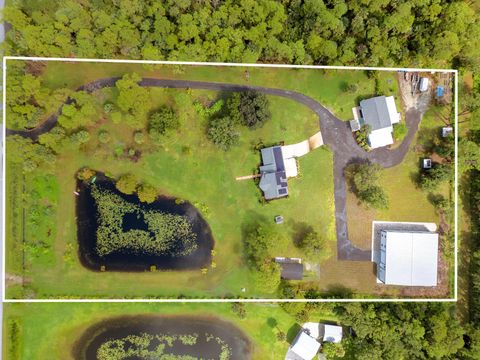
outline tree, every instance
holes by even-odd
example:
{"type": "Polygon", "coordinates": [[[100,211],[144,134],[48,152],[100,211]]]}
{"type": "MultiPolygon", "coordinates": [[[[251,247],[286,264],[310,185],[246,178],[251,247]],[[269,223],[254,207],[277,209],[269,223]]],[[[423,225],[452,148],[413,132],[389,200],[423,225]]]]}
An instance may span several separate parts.
{"type": "MultiPolygon", "coordinates": [[[[125,74],[121,79],[116,82],[116,87],[118,91],[118,96],[116,100],[117,107],[123,112],[125,122],[129,125],[136,129],[142,127],[145,117],[151,106],[151,101],[149,91],[148,89],[139,85],[141,78],[137,73],[125,74]]],[[[112,114],[113,117],[114,112],[112,114]]]]}
{"type": "Polygon", "coordinates": [[[355,354],[355,359],[367,360],[398,359],[428,359],[455,358],[455,354],[463,347],[462,329],[451,304],[433,303],[418,304],[412,303],[384,304],[350,303],[348,304],[337,304],[334,309],[335,314],[339,317],[339,321],[345,326],[350,326],[357,336],[341,341],[348,355],[355,354]]]}
{"type": "Polygon", "coordinates": [[[239,138],[240,134],[236,128],[235,124],[230,117],[223,117],[219,118],[214,118],[210,120],[209,125],[207,132],[208,137],[216,146],[225,151],[229,150],[232,146],[238,143],[239,138]]]}
{"type": "Polygon", "coordinates": [[[241,124],[250,128],[258,128],[263,126],[263,124],[271,118],[271,114],[269,108],[269,103],[268,99],[265,94],[255,91],[250,90],[250,91],[241,92],[240,95],[239,111],[240,115],[240,120],[241,124]]]}
{"type": "Polygon", "coordinates": [[[137,194],[140,201],[148,203],[151,203],[155,201],[158,195],[157,189],[148,184],[142,184],[138,186],[137,190],[137,194]]]}
{"type": "Polygon", "coordinates": [[[345,170],[345,174],[351,186],[352,191],[354,192],[358,199],[365,203],[368,206],[379,209],[383,209],[388,208],[388,200],[387,196],[383,190],[378,184],[381,174],[382,168],[377,164],[373,164],[369,162],[364,163],[360,163],[348,165],[345,170]]]}
{"type": "Polygon", "coordinates": [[[31,139],[22,137],[18,135],[7,136],[6,143],[6,149],[9,155],[6,159],[9,162],[20,165],[25,173],[30,173],[40,168],[45,172],[49,172],[53,170],[53,166],[56,161],[56,157],[50,149],[43,145],[33,142],[31,139]]]}
{"type": "Polygon", "coordinates": [[[306,233],[300,240],[297,245],[304,253],[306,259],[313,262],[317,262],[330,256],[330,252],[328,247],[324,236],[313,230],[306,233]]]}
{"type": "Polygon", "coordinates": [[[236,314],[240,319],[244,319],[246,318],[246,314],[245,303],[237,302],[233,302],[231,306],[232,306],[232,312],[236,314]]]}
{"type": "Polygon", "coordinates": [[[85,127],[93,124],[96,120],[95,116],[97,112],[98,103],[95,96],[84,91],[79,91],[70,95],[70,102],[68,102],[62,106],[61,115],[57,118],[60,125],[67,129],[75,129],[79,127],[85,127]]]}
{"type": "Polygon", "coordinates": [[[422,189],[426,191],[434,191],[439,185],[441,183],[449,179],[451,175],[451,167],[446,164],[433,164],[432,168],[427,170],[421,171],[419,179],[419,184],[422,189]]]}
{"type": "Polygon", "coordinates": [[[283,251],[286,247],[289,241],[283,232],[278,231],[270,225],[266,224],[255,224],[248,232],[245,238],[244,244],[245,252],[247,259],[253,267],[260,268],[263,263],[268,262],[274,257],[274,253],[283,251]]]}
{"type": "Polygon", "coordinates": [[[76,132],[71,134],[70,137],[70,138],[73,143],[74,144],[79,145],[84,144],[88,142],[90,138],[90,134],[85,130],[80,130],[76,132]]]}
{"type": "Polygon", "coordinates": [[[116,188],[121,192],[125,194],[133,194],[135,191],[137,187],[137,179],[135,175],[129,173],[123,175],[117,180],[116,184],[116,188]]]}
{"type": "Polygon", "coordinates": [[[149,134],[153,139],[158,140],[159,138],[167,133],[167,131],[172,130],[178,129],[180,125],[179,120],[177,115],[173,109],[166,106],[164,106],[159,109],[150,115],[149,120],[148,128],[149,134]]]}
{"type": "Polygon", "coordinates": [[[327,360],[330,359],[343,358],[345,355],[345,350],[342,345],[343,344],[339,343],[324,342],[322,345],[322,352],[326,357],[327,360]]]}

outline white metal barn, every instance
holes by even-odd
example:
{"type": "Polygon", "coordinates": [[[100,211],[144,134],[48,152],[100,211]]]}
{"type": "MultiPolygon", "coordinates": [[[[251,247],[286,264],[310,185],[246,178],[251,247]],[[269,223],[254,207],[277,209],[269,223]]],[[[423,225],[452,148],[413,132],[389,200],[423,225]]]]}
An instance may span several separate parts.
{"type": "Polygon", "coordinates": [[[415,286],[437,286],[438,252],[438,234],[431,232],[409,232],[382,230],[381,234],[380,249],[380,261],[377,267],[377,276],[379,280],[385,284],[392,285],[415,286]]]}

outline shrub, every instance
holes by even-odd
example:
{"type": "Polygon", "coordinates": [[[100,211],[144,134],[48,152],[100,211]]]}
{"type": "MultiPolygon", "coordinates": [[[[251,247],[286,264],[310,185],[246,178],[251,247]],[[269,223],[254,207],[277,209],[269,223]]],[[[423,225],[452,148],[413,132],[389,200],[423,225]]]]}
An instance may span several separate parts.
{"type": "Polygon", "coordinates": [[[108,143],[111,139],[110,134],[105,130],[101,130],[98,135],[98,138],[99,142],[104,144],[108,143]]]}
{"type": "Polygon", "coordinates": [[[232,305],[232,312],[236,314],[240,319],[245,319],[246,317],[246,313],[245,304],[243,303],[237,302],[233,302],[232,305]]]}
{"type": "Polygon", "coordinates": [[[238,143],[240,133],[237,130],[235,125],[230,117],[223,117],[221,118],[215,118],[210,121],[209,126],[207,133],[208,137],[216,146],[225,151],[227,151],[232,146],[238,143]]]}
{"type": "Polygon", "coordinates": [[[137,144],[143,144],[145,139],[144,134],[143,132],[139,131],[138,131],[134,133],[134,142],[137,144]]]}
{"type": "Polygon", "coordinates": [[[120,177],[116,183],[116,188],[121,192],[125,194],[131,194],[135,192],[137,185],[137,178],[132,174],[125,174],[120,177]]]}
{"type": "Polygon", "coordinates": [[[408,129],[405,123],[398,123],[393,125],[393,137],[395,141],[403,141],[408,131],[408,129]]]}
{"type": "Polygon", "coordinates": [[[148,184],[141,184],[137,189],[137,194],[140,201],[147,203],[151,203],[155,201],[158,195],[158,193],[156,189],[152,186],[148,184]]]}
{"type": "Polygon", "coordinates": [[[115,108],[114,104],[110,102],[106,102],[104,105],[104,112],[108,114],[112,112],[115,108]]]}
{"type": "Polygon", "coordinates": [[[86,181],[90,180],[96,173],[95,171],[87,167],[84,167],[77,172],[77,177],[79,180],[86,181]]]}
{"type": "Polygon", "coordinates": [[[149,134],[153,139],[157,139],[163,135],[169,130],[178,129],[180,124],[178,117],[174,110],[168,107],[164,106],[159,109],[150,115],[149,120],[148,128],[149,134]]]}
{"type": "Polygon", "coordinates": [[[439,185],[441,183],[449,179],[451,171],[450,166],[446,164],[434,164],[431,169],[425,170],[426,171],[421,171],[419,179],[419,184],[421,188],[426,191],[434,191],[439,185]]]}

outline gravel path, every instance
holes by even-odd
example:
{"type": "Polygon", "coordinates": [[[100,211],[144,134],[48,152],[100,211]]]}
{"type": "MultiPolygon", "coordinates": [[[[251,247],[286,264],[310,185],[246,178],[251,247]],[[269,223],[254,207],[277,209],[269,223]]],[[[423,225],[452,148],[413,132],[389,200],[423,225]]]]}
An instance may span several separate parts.
{"type": "MultiPolygon", "coordinates": [[[[218,91],[236,91],[255,90],[263,93],[292,99],[308,107],[318,115],[324,143],[329,146],[333,153],[334,159],[334,192],[337,242],[337,260],[371,261],[371,250],[362,250],[354,246],[348,238],[346,203],[346,183],[344,175],[344,169],[346,165],[354,161],[368,160],[385,168],[397,165],[402,161],[417,131],[422,113],[414,108],[410,108],[405,115],[408,132],[404,140],[400,146],[394,149],[380,148],[367,152],[358,146],[353,136],[348,123],[337,118],[327,109],[315,100],[298,92],[272,88],[222,83],[181,80],[174,80],[150,78],[145,78],[140,82],[140,86],[152,87],[211,90],[218,91]]],[[[36,140],[39,135],[49,131],[56,125],[61,108],[36,128],[29,131],[20,131],[7,129],[7,135],[17,134],[36,140]]],[[[119,78],[107,78],[94,81],[77,89],[89,92],[106,87],[112,87],[119,78]]],[[[67,100],[67,105],[72,100],[67,100]]]]}

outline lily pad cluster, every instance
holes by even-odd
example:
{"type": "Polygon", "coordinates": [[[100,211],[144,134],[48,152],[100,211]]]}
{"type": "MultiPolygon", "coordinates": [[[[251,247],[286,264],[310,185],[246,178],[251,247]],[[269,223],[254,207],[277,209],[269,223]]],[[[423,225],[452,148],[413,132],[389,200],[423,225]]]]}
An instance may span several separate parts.
{"type": "Polygon", "coordinates": [[[142,206],[130,202],[111,191],[92,185],[91,193],[97,205],[97,211],[98,225],[96,233],[97,237],[96,250],[97,254],[102,257],[116,252],[131,253],[157,256],[166,255],[178,257],[187,256],[197,249],[196,236],[192,229],[192,225],[185,216],[148,209],[142,206]],[[135,214],[145,222],[146,228],[130,229],[125,231],[123,226],[124,218],[127,214],[135,214]]]}

